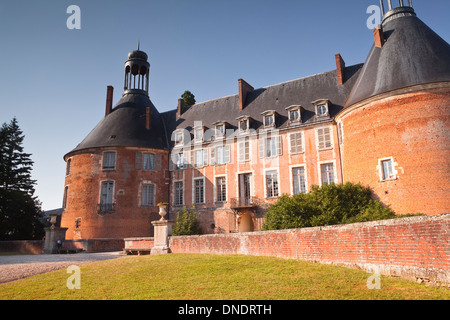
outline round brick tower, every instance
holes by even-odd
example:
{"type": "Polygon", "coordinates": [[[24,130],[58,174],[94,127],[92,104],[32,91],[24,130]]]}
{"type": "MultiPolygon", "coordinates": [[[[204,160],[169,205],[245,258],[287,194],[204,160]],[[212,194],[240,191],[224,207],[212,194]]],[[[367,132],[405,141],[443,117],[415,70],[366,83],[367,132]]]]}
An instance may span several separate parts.
{"type": "Polygon", "coordinates": [[[105,117],[100,122],[76,148],[63,157],[67,164],[61,226],[69,228],[66,234],[67,239],[119,238],[141,236],[151,236],[153,232],[151,221],[159,218],[157,203],[168,202],[168,184],[166,180],[166,169],[168,161],[168,142],[162,117],[148,97],[149,66],[147,53],[137,50],[129,53],[125,66],[124,92],[119,102],[112,108],[113,87],[108,87],[105,117]]]}
{"type": "Polygon", "coordinates": [[[450,212],[450,189],[448,185],[450,178],[450,133],[450,46],[418,18],[410,2],[410,6],[403,5],[397,8],[392,8],[384,14],[382,25],[374,30],[375,43],[368,57],[343,110],[335,117],[339,132],[344,181],[357,182],[370,186],[376,195],[384,204],[389,205],[397,214],[422,213],[433,215],[450,212]]]}

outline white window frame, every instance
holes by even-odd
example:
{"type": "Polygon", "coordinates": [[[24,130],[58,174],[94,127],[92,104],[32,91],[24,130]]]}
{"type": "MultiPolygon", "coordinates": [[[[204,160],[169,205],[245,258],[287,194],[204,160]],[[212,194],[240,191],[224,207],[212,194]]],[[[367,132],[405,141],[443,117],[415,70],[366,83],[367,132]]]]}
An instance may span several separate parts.
{"type": "Polygon", "coordinates": [[[174,144],[175,146],[179,146],[184,144],[184,132],[182,131],[176,131],[172,134],[174,134],[174,144]]]}
{"type": "Polygon", "coordinates": [[[108,179],[109,180],[104,180],[100,181],[99,196],[99,202],[100,206],[105,205],[110,205],[113,207],[115,203],[115,192],[116,184],[114,180],[108,179]],[[112,183],[111,200],[111,202],[104,202],[102,201],[103,197],[103,184],[105,183],[112,183]]]}
{"type": "Polygon", "coordinates": [[[263,135],[259,135],[258,145],[259,151],[258,149],[259,157],[259,158],[264,159],[276,158],[277,157],[282,156],[283,152],[283,150],[282,135],[278,134],[269,134],[271,135],[265,134],[261,134],[263,135]],[[268,156],[268,140],[271,139],[270,148],[270,156],[268,156]],[[272,151],[275,151],[273,155],[272,151]]]}
{"type": "Polygon", "coordinates": [[[174,207],[179,207],[184,206],[184,202],[185,196],[184,197],[185,190],[185,186],[184,179],[182,180],[178,180],[174,181],[173,188],[174,188],[173,193],[174,198],[173,201],[174,207]],[[178,202],[177,199],[177,183],[181,183],[182,184],[181,193],[181,202],[178,202]]]}
{"type": "Polygon", "coordinates": [[[293,174],[295,169],[303,168],[304,172],[305,191],[305,193],[308,193],[309,189],[308,186],[308,182],[307,169],[306,164],[302,164],[298,165],[292,165],[288,168],[290,168],[290,173],[291,191],[291,195],[295,195],[294,191],[294,176],[293,174]]]}
{"type": "Polygon", "coordinates": [[[238,156],[238,163],[243,163],[251,161],[251,141],[250,137],[243,137],[245,138],[240,138],[237,140],[238,156]]]}
{"type": "Polygon", "coordinates": [[[200,205],[205,204],[206,201],[205,196],[205,177],[201,177],[199,178],[193,178],[192,197],[192,203],[194,203],[196,205],[200,205]],[[202,197],[203,202],[197,202],[196,195],[197,197],[196,181],[200,181],[201,179],[203,187],[202,185],[203,190],[202,197]]]}
{"type": "Polygon", "coordinates": [[[141,207],[151,207],[155,206],[155,194],[156,188],[155,184],[151,183],[143,183],[141,187],[141,204],[140,202],[141,207]],[[147,198],[144,196],[144,192],[145,188],[149,188],[147,187],[152,187],[153,189],[153,193],[151,194],[152,198],[147,198]],[[144,203],[144,199],[148,200],[144,203]],[[152,201],[147,201],[150,200],[152,201]]]}
{"type": "Polygon", "coordinates": [[[104,151],[102,154],[102,170],[105,171],[111,170],[115,170],[117,165],[117,152],[115,151],[104,151]],[[114,161],[114,165],[112,168],[111,166],[105,167],[106,161],[106,160],[110,160],[105,156],[108,154],[114,154],[113,161],[114,161]]]}
{"type": "Polygon", "coordinates": [[[304,130],[300,130],[302,131],[297,131],[288,133],[288,150],[290,155],[296,154],[300,154],[305,152],[305,137],[304,130]],[[292,136],[294,136],[295,135],[300,135],[300,140],[301,146],[300,144],[301,149],[299,151],[298,140],[299,139],[295,139],[296,141],[296,143],[295,150],[293,150],[292,140],[292,136]]]}
{"type": "Polygon", "coordinates": [[[264,194],[266,199],[275,199],[279,197],[281,193],[280,190],[280,176],[278,168],[269,168],[264,170],[264,194]],[[269,197],[268,193],[268,189],[267,176],[268,172],[276,172],[277,186],[277,195],[273,195],[269,197]]]}
{"type": "Polygon", "coordinates": [[[377,168],[379,173],[379,180],[380,182],[391,181],[396,180],[398,177],[398,170],[395,168],[399,165],[394,161],[394,156],[390,156],[392,157],[389,157],[378,159],[378,164],[377,168]],[[385,177],[384,172],[383,163],[388,161],[391,163],[391,168],[392,172],[390,177],[385,177]]]}
{"type": "Polygon", "coordinates": [[[330,160],[328,161],[322,161],[318,163],[318,167],[319,181],[320,186],[321,186],[325,183],[323,183],[322,174],[322,165],[330,165],[330,163],[333,167],[333,175],[334,181],[330,183],[337,183],[338,179],[337,177],[336,160],[330,160]]]}
{"type": "Polygon", "coordinates": [[[333,129],[331,125],[329,126],[324,126],[315,128],[316,144],[317,150],[320,151],[325,150],[329,150],[334,148],[334,144],[333,129]],[[330,130],[329,131],[329,137],[330,135],[329,145],[326,144],[326,140],[325,139],[326,135],[324,131],[323,134],[323,146],[321,147],[321,136],[319,133],[320,130],[324,130],[326,129],[330,130]]]}
{"type": "Polygon", "coordinates": [[[214,188],[214,201],[217,203],[223,203],[227,202],[228,197],[228,193],[227,180],[228,180],[226,175],[218,175],[214,177],[214,183],[215,181],[214,188]],[[222,179],[224,178],[225,180],[225,185],[224,183],[225,189],[225,199],[219,200],[218,194],[219,190],[219,184],[218,186],[217,181],[218,179],[222,179]]]}
{"type": "Polygon", "coordinates": [[[142,156],[142,170],[147,171],[151,171],[155,170],[155,154],[153,153],[143,153],[142,156]],[[148,157],[148,161],[146,161],[146,157],[148,157]],[[149,165],[149,167],[146,166],[149,165]]]}

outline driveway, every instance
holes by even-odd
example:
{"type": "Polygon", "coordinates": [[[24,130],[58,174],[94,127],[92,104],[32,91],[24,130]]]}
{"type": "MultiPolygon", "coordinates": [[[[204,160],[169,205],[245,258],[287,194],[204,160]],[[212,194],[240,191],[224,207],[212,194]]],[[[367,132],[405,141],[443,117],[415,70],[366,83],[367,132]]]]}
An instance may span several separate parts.
{"type": "Polygon", "coordinates": [[[89,253],[67,254],[52,254],[30,255],[22,255],[0,256],[0,283],[8,282],[38,274],[65,268],[71,265],[78,265],[91,262],[113,259],[124,257],[127,257],[121,251],[119,252],[89,253]]]}

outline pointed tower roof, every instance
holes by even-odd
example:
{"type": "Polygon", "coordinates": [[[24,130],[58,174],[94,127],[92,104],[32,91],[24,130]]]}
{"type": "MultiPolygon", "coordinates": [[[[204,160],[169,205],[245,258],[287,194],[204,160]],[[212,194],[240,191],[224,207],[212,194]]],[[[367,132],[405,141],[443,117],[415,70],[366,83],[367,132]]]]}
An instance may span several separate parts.
{"type": "Polygon", "coordinates": [[[68,154],[78,151],[92,148],[105,147],[138,147],[160,149],[167,149],[169,146],[166,134],[165,126],[162,117],[148,96],[149,70],[150,65],[147,61],[147,54],[141,50],[136,50],[129,53],[128,59],[125,63],[125,80],[124,91],[122,97],[116,105],[108,111],[108,105],[106,115],[79,145],[68,154]]]}
{"type": "Polygon", "coordinates": [[[381,31],[381,41],[373,46],[345,105],[347,107],[371,97],[391,91],[416,85],[447,81],[450,81],[450,45],[418,18],[412,7],[408,6],[403,6],[389,10],[384,16],[381,31]]]}

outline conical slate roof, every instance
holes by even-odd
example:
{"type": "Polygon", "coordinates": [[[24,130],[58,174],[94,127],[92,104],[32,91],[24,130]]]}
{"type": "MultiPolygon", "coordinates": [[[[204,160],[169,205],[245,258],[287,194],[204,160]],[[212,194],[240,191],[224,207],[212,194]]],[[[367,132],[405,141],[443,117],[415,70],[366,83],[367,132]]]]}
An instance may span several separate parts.
{"type": "Polygon", "coordinates": [[[345,104],[346,108],[371,97],[394,90],[417,85],[446,81],[450,81],[450,45],[432,30],[416,16],[413,9],[406,7],[393,9],[386,14],[382,27],[386,41],[382,48],[373,46],[357,80],[345,104]]]}
{"type": "Polygon", "coordinates": [[[127,94],[126,92],[112,110],[110,114],[103,118],[99,123],[77,147],[69,153],[89,148],[126,146],[127,147],[141,147],[159,149],[167,149],[168,145],[163,120],[161,116],[147,95],[137,92],[133,92],[139,90],[129,90],[127,94]],[[146,130],[146,109],[148,106],[151,111],[151,126],[150,130],[146,130]]]}

